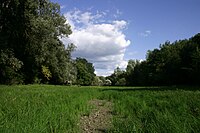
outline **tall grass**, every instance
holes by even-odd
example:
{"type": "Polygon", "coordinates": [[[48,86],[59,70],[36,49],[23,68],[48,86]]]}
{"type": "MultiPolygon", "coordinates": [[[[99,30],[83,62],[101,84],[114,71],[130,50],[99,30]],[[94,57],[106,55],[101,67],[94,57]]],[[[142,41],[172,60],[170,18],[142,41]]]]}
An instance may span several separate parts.
{"type": "Polygon", "coordinates": [[[113,109],[114,121],[113,119],[114,128],[111,132],[123,132],[121,133],[130,132],[143,132],[156,133],[154,132],[161,133],[186,133],[193,132],[200,133],[200,91],[188,91],[188,89],[184,90],[174,90],[170,88],[167,91],[162,88],[154,89],[141,88],[141,89],[136,88],[128,89],[117,88],[115,89],[104,89],[103,93],[101,96],[102,99],[108,99],[114,102],[114,111],[113,109]]]}
{"type": "Polygon", "coordinates": [[[0,105],[0,133],[7,132],[23,133],[38,132],[79,132],[79,118],[81,114],[89,112],[89,107],[86,102],[94,97],[94,91],[91,89],[74,87],[52,86],[48,86],[32,85],[30,86],[10,86],[12,87],[4,86],[0,86],[0,98],[1,96],[0,105]]]}
{"type": "Polygon", "coordinates": [[[159,132],[174,133],[179,132],[184,133],[193,132],[200,133],[200,91],[188,88],[184,89],[163,88],[159,87],[155,88],[150,88],[146,87],[140,88],[125,88],[119,87],[115,88],[111,87],[75,87],[39,85],[27,85],[25,86],[0,86],[0,132],[30,133],[33,132],[57,132],[61,133],[80,132],[79,126],[80,116],[89,114],[91,109],[88,103],[89,100],[94,99],[104,99],[113,102],[114,106],[112,111],[114,128],[109,131],[112,132],[119,132],[123,133],[134,132],[159,132]]]}

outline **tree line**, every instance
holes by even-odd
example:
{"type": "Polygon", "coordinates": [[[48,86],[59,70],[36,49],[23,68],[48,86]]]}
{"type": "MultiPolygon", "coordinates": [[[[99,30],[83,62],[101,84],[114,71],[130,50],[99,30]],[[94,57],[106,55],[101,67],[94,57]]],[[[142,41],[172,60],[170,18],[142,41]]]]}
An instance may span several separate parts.
{"type": "Polygon", "coordinates": [[[113,74],[107,77],[109,79],[112,81],[112,85],[123,85],[132,86],[155,85],[200,85],[200,33],[199,33],[189,39],[181,40],[171,43],[168,41],[161,45],[157,48],[151,51],[151,50],[147,51],[146,60],[142,61],[136,60],[129,60],[125,71],[118,68],[116,68],[113,74]]]}
{"type": "Polygon", "coordinates": [[[74,44],[70,44],[66,47],[59,39],[63,37],[68,37],[72,33],[70,25],[66,23],[66,19],[60,12],[60,8],[59,4],[53,3],[48,0],[1,0],[0,5],[0,84],[26,84],[41,83],[60,84],[64,84],[68,81],[78,84],[85,85],[91,85],[95,75],[93,65],[86,60],[82,58],[72,59],[71,54],[76,48],[74,44]]]}
{"type": "Polygon", "coordinates": [[[50,2],[49,0],[1,0],[0,3],[0,84],[29,84],[38,83],[61,84],[67,84],[69,83],[81,85],[103,85],[124,86],[147,85],[200,85],[200,34],[197,34],[189,39],[176,41],[172,43],[168,41],[160,45],[160,47],[147,52],[146,60],[142,61],[136,60],[129,60],[126,70],[121,70],[120,68],[116,68],[113,74],[107,77],[100,76],[96,76],[93,64],[82,58],[72,59],[71,54],[76,48],[74,44],[64,45],[60,38],[69,36],[72,32],[70,25],[66,23],[66,18],[61,13],[59,4],[50,2]]]}

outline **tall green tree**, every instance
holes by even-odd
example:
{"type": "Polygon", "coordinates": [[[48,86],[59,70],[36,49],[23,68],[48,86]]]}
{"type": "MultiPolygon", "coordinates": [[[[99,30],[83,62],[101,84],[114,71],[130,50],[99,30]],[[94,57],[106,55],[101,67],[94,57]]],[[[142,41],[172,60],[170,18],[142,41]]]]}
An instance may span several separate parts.
{"type": "Polygon", "coordinates": [[[50,2],[49,0],[1,0],[0,5],[0,49],[4,51],[10,48],[13,52],[13,56],[18,60],[23,62],[23,65],[18,73],[24,76],[25,83],[34,83],[37,78],[42,78],[42,66],[47,67],[52,74],[52,79],[51,77],[50,82],[58,84],[62,83],[70,78],[72,68],[73,64],[71,58],[71,53],[74,49],[72,45],[68,45],[70,46],[66,50],[64,44],[60,41],[60,37],[66,37],[72,33],[70,27],[66,22],[65,18],[60,12],[60,7],[58,4],[50,2]]]}
{"type": "Polygon", "coordinates": [[[94,80],[95,76],[96,76],[94,72],[95,72],[95,70],[93,64],[88,62],[86,59],[82,58],[77,58],[76,60],[77,76],[77,84],[84,85],[92,85],[92,83],[94,80]]]}
{"type": "Polygon", "coordinates": [[[136,67],[140,64],[139,60],[130,60],[129,59],[128,64],[126,68],[126,84],[130,86],[130,85],[134,85],[134,84],[136,80],[134,76],[136,76],[132,73],[134,72],[136,67]]]}

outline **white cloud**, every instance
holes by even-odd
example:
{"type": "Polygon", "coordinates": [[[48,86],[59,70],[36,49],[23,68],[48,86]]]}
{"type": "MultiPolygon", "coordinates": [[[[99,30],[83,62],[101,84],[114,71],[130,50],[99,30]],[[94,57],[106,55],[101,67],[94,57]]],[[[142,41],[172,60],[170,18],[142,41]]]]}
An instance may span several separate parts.
{"type": "Polygon", "coordinates": [[[64,44],[68,44],[69,42],[73,42],[77,47],[76,51],[73,53],[73,57],[81,57],[85,58],[94,64],[94,66],[96,70],[96,74],[99,75],[110,75],[117,66],[121,68],[125,68],[128,62],[124,60],[124,54],[126,50],[126,48],[130,45],[130,41],[126,39],[126,35],[123,32],[127,25],[127,22],[124,20],[116,20],[109,23],[107,22],[103,22],[102,24],[102,19],[106,16],[106,12],[99,12],[99,11],[95,14],[90,13],[92,12],[83,12],[79,10],[76,9],[76,10],[69,12],[68,11],[65,15],[68,21],[72,27],[73,29],[73,33],[67,39],[63,39],[64,44]]]}
{"type": "Polygon", "coordinates": [[[151,35],[151,31],[150,30],[146,30],[145,32],[140,33],[140,36],[145,37],[149,37],[147,36],[151,35]]]}
{"type": "Polygon", "coordinates": [[[65,9],[66,7],[66,5],[61,5],[60,7],[61,9],[65,9]]]}
{"type": "Polygon", "coordinates": [[[112,16],[115,18],[117,18],[122,15],[122,12],[118,9],[117,9],[115,14],[112,16]]]}

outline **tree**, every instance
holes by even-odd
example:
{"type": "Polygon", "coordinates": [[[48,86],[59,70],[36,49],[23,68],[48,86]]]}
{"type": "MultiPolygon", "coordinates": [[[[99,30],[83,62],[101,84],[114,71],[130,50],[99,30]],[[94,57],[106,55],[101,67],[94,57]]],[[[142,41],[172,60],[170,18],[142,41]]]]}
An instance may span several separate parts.
{"type": "Polygon", "coordinates": [[[134,85],[135,80],[136,80],[134,76],[136,75],[133,74],[135,70],[135,67],[139,65],[140,64],[139,60],[130,60],[129,59],[128,64],[126,68],[126,84],[130,86],[130,85],[134,85]]]}
{"type": "Polygon", "coordinates": [[[147,55],[146,60],[139,63],[133,62],[135,61],[130,60],[127,66],[126,73],[126,80],[128,85],[200,85],[200,77],[199,79],[200,71],[200,49],[199,51],[200,43],[200,34],[198,34],[193,37],[189,39],[181,40],[171,43],[167,41],[158,48],[151,51],[148,51],[147,55]]]}
{"type": "Polygon", "coordinates": [[[111,81],[111,85],[123,86],[126,85],[126,81],[125,76],[126,74],[124,70],[122,70],[118,67],[113,71],[115,72],[106,78],[109,79],[111,81]]]}
{"type": "Polygon", "coordinates": [[[50,2],[49,0],[2,0],[0,3],[0,49],[4,51],[9,48],[13,53],[14,58],[24,63],[20,71],[16,72],[24,77],[24,83],[34,83],[36,79],[40,79],[43,78],[42,66],[48,67],[51,74],[52,72],[52,77],[50,80],[51,83],[60,84],[64,83],[65,80],[71,79],[77,76],[72,75],[77,73],[71,71],[75,70],[71,57],[71,53],[74,49],[74,45],[70,45],[66,50],[64,44],[60,41],[60,37],[66,37],[72,33],[70,27],[66,22],[66,20],[64,16],[60,14],[60,7],[58,4],[50,2]]]}
{"type": "Polygon", "coordinates": [[[94,80],[92,84],[92,85],[101,86],[110,86],[112,83],[110,80],[103,76],[95,76],[94,80]]]}
{"type": "Polygon", "coordinates": [[[76,60],[77,76],[77,84],[84,85],[92,85],[92,83],[94,80],[95,76],[94,72],[95,70],[92,63],[89,63],[86,59],[82,58],[77,58],[76,60]]]}
{"type": "Polygon", "coordinates": [[[23,79],[21,75],[19,74],[18,73],[23,65],[23,62],[14,57],[14,53],[10,50],[9,49],[2,51],[1,49],[0,54],[0,83],[3,84],[1,83],[8,84],[18,84],[23,82],[23,79]]]}
{"type": "Polygon", "coordinates": [[[102,85],[102,81],[100,80],[98,76],[95,76],[93,82],[92,80],[92,85],[95,86],[101,86],[102,85]]]}

